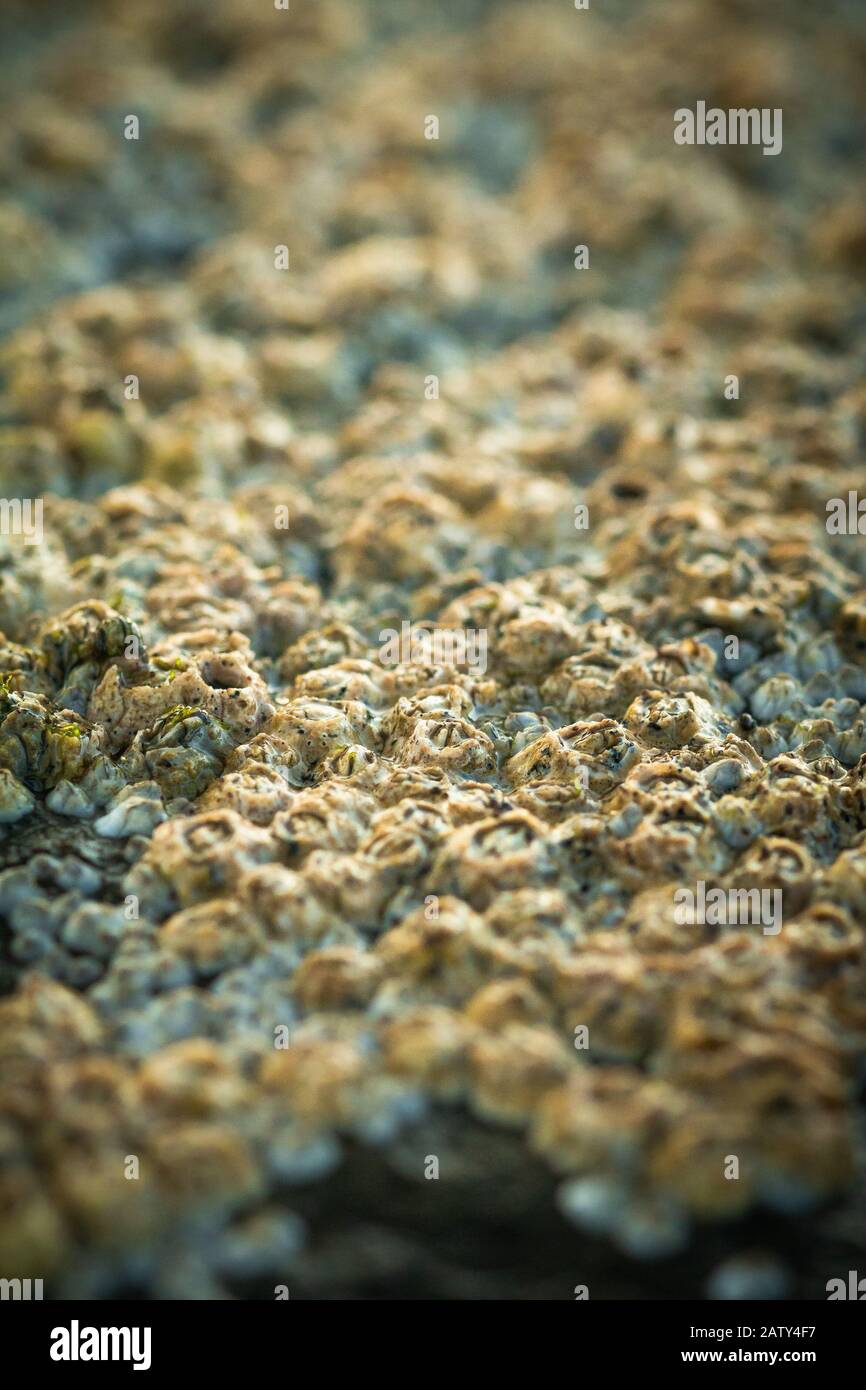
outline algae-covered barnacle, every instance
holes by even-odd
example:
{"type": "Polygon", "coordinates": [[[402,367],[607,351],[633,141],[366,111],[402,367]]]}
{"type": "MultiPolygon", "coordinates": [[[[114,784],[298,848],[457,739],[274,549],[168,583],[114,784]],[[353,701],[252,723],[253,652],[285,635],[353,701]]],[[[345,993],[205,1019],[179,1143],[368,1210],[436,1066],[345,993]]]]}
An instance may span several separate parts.
{"type": "Polygon", "coordinates": [[[98,737],[50,710],[43,697],[9,692],[0,701],[0,767],[7,768],[35,791],[51,790],[60,780],[76,781],[84,774],[98,748],[98,737]]]}
{"type": "Polygon", "coordinates": [[[154,726],[154,732],[160,735],[167,733],[191,717],[204,713],[191,706],[177,705],[168,710],[164,716],[157,720],[154,726]]]}
{"type": "Polygon", "coordinates": [[[113,661],[142,660],[145,655],[144,639],[137,625],[104,603],[92,602],[77,605],[62,615],[59,621],[43,628],[40,638],[43,661],[48,674],[57,689],[57,699],[61,703],[83,713],[90,695],[106,666],[113,661]]]}
{"type": "Polygon", "coordinates": [[[154,723],[150,731],[144,733],[141,741],[148,749],[185,747],[206,754],[221,762],[226,760],[233,750],[236,742],[227,723],[206,710],[189,705],[178,705],[170,709],[154,723]]]}
{"type": "Polygon", "coordinates": [[[224,722],[202,709],[187,705],[178,705],[171,708],[147,729],[140,732],[120,761],[120,766],[132,779],[151,778],[158,783],[167,800],[180,797],[191,799],[201,794],[222,770],[236,743],[224,722]]]}

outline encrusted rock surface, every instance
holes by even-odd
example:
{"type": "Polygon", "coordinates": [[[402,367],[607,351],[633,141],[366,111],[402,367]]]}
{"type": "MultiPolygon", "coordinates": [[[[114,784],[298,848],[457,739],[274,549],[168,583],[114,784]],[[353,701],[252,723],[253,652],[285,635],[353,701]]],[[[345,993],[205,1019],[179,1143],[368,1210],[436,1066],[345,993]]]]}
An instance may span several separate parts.
{"type": "Polygon", "coordinates": [[[323,2],[283,13],[237,0],[168,4],[77,6],[64,26],[43,4],[8,8],[21,68],[4,101],[0,170],[15,192],[0,202],[6,338],[0,353],[0,492],[45,499],[42,543],[0,535],[0,1275],[43,1278],[61,1296],[296,1296],[571,1297],[577,1284],[596,1296],[820,1297],[863,1239],[866,995],[866,536],[828,533],[826,503],[863,486],[866,217],[853,194],[865,31],[855,13],[696,4],[574,13],[567,5],[471,5],[447,23],[414,6],[323,2]],[[695,91],[721,103],[785,108],[785,153],[675,147],[671,112],[695,91]],[[677,921],[675,890],[780,890],[783,929],[677,921]],[[384,658],[384,634],[407,623],[484,636],[483,661],[440,660],[436,644],[384,658]],[[125,113],[140,113],[141,139],[123,140],[125,113]],[[590,245],[590,270],[573,268],[574,243],[590,245]],[[439,113],[440,139],[424,140],[426,113],[439,113]]]}

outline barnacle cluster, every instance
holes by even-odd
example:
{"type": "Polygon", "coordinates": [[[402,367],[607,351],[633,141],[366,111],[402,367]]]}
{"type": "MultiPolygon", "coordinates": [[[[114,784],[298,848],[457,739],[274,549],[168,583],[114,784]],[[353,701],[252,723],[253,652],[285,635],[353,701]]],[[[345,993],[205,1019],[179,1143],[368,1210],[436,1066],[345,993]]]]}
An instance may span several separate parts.
{"type": "MultiPolygon", "coordinates": [[[[0,171],[33,193],[0,202],[7,338],[1,350],[0,493],[44,498],[43,540],[0,536],[0,1275],[44,1277],[59,1293],[100,1297],[132,1285],[166,1297],[221,1297],[234,1280],[293,1286],[306,1246],[295,1195],[372,1152],[368,1188],[386,1192],[397,1171],[428,1204],[454,1173],[424,1128],[444,1114],[484,1137],[513,1133],[521,1171],[555,1175],[526,1218],[554,1202],[576,1228],[641,1261],[687,1251],[696,1227],[768,1211],[799,1222],[852,1190],[865,1168],[859,1099],[866,1031],[866,540],[827,533],[826,503],[863,483],[866,213],[851,196],[850,133],[864,117],[856,53],[806,5],[758,16],[736,6],[617,7],[618,17],[556,5],[476,5],[452,28],[408,7],[327,0],[283,12],[234,0],[168,4],[86,6],[70,30],[16,22],[24,73],[3,109],[0,171]],[[799,109],[779,176],[758,151],[675,147],[670,112],[692,88],[733,104],[799,109]],[[784,930],[676,923],[672,894],[695,883],[783,891],[784,930]],[[485,668],[382,656],[382,632],[407,622],[486,634],[485,668]],[[125,112],[140,113],[141,139],[123,141],[125,112]],[[590,270],[573,269],[574,242],[589,244],[590,270]],[[425,141],[427,112],[439,112],[439,139],[425,141]],[[290,270],[275,269],[274,245],[290,248],[290,270]]],[[[568,1273],[580,1279],[581,1234],[568,1273]]]]}

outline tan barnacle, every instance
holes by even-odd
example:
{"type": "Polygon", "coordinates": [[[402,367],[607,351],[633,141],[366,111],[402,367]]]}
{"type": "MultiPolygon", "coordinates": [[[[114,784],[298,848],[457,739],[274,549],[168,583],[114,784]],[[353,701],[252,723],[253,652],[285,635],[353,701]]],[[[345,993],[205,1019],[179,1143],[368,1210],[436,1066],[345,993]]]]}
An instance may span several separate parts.
{"type": "Polygon", "coordinates": [[[698,599],[693,606],[694,613],[704,622],[722,631],[763,643],[772,637],[784,627],[785,615],[783,609],[777,604],[764,600],[741,597],[736,598],[709,596],[698,599]]]}
{"type": "Polygon", "coordinates": [[[496,942],[487,930],[484,921],[462,901],[445,895],[439,897],[435,916],[429,916],[425,906],[419,907],[381,937],[375,948],[377,958],[382,962],[386,976],[412,985],[423,998],[452,1003],[461,1003],[477,990],[485,979],[489,979],[496,954],[496,942]]]}
{"type": "MultiPolygon", "coordinates": [[[[701,968],[700,976],[693,971],[685,996],[688,1007],[696,1003],[699,1011],[705,1016],[737,1020],[736,1027],[759,1025],[763,988],[773,983],[777,992],[771,996],[774,1009],[782,1001],[786,1007],[792,1004],[793,983],[780,956],[768,954],[762,945],[762,939],[746,926],[737,930],[733,929],[700,947],[698,958],[701,968]]],[[[677,1037],[678,999],[669,1036],[677,1037]]]]}
{"type": "Polygon", "coordinates": [[[358,785],[374,791],[388,778],[389,771],[372,751],[360,744],[352,745],[339,745],[320,762],[316,770],[316,776],[323,785],[334,778],[350,778],[358,785]]]}
{"type": "Polygon", "coordinates": [[[721,1048],[730,1045],[759,1026],[755,1002],[757,991],[771,977],[766,953],[758,950],[754,939],[742,932],[727,934],[712,944],[702,946],[699,957],[693,958],[690,970],[680,978],[669,1000],[667,1024],[656,1058],[658,1070],[674,1083],[700,1088],[706,1061],[721,1048]],[[700,975],[694,967],[695,958],[705,967],[700,975]]]}
{"type": "Polygon", "coordinates": [[[862,665],[866,648],[866,590],[862,590],[846,600],[839,609],[836,618],[836,632],[840,647],[853,660],[862,665]]]}
{"type": "Polygon", "coordinates": [[[359,1089],[370,1067],[360,1052],[348,1043],[326,1038],[298,1038],[291,1047],[262,1058],[257,1077],[265,1094],[278,1099],[294,1116],[316,1127],[327,1127],[349,1123],[357,1112],[359,1101],[359,1089]]]}
{"type": "Polygon", "coordinates": [[[864,929],[845,908],[830,901],[817,901],[785,926],[785,947],[797,957],[805,960],[809,967],[815,971],[833,970],[848,965],[855,965],[862,960],[864,945],[864,929]]]}
{"type": "Polygon", "coordinates": [[[495,981],[482,987],[468,1002],[464,1011],[466,1019],[486,1030],[497,1033],[514,1024],[533,1025],[549,1021],[549,1004],[528,979],[518,978],[495,981]]]}
{"type": "Polygon", "coordinates": [[[569,1173],[633,1172],[648,1138],[684,1109],[675,1091],[659,1081],[647,1081],[636,1069],[623,1064],[616,1066],[579,1067],[572,1070],[565,1083],[548,1091],[534,1113],[530,1136],[531,1147],[558,1171],[569,1173]]]}
{"type": "Polygon", "coordinates": [[[307,788],[296,794],[290,806],[275,817],[272,826],[274,838],[286,857],[302,859],[313,850],[355,851],[366,834],[376,807],[371,795],[355,785],[331,781],[315,788],[307,788]]]}
{"type": "Polygon", "coordinates": [[[183,909],[164,922],[160,930],[160,944],[162,948],[190,964],[198,980],[206,980],[250,958],[260,948],[264,938],[258,924],[238,916],[231,898],[215,898],[183,909]]]}
{"type": "Polygon", "coordinates": [[[63,1156],[58,1153],[51,1179],[51,1189],[65,1219],[89,1248],[111,1259],[129,1244],[145,1240],[164,1226],[167,1213],[158,1193],[153,1167],[147,1162],[135,1185],[135,1201],[129,1201],[128,1152],[134,1143],[139,1156],[144,1149],[138,1126],[125,1126],[126,1136],[119,1130],[95,1143],[95,1138],[78,1138],[78,1143],[65,1142],[63,1156]]]}
{"type": "Polygon", "coordinates": [[[856,918],[866,914],[866,833],[860,833],[851,846],[843,850],[832,864],[824,870],[822,877],[822,895],[848,908],[856,918]]]}
{"type": "Polygon", "coordinates": [[[572,726],[569,728],[549,731],[534,740],[509,759],[503,771],[512,786],[550,781],[564,783],[576,791],[580,800],[589,791],[590,766],[585,757],[571,745],[570,740],[574,730],[582,726],[572,726]]]}
{"type": "Polygon", "coordinates": [[[304,582],[297,578],[290,578],[272,584],[260,604],[257,614],[259,639],[255,649],[277,656],[293,643],[305,632],[321,621],[323,601],[322,594],[316,585],[304,582]]]}
{"type": "Polygon", "coordinates": [[[508,670],[533,679],[538,679],[553,666],[562,661],[573,648],[577,639],[577,630],[564,613],[559,613],[550,608],[527,608],[518,615],[504,624],[498,636],[495,649],[496,659],[502,662],[508,670]]]}
{"type": "MultiPolygon", "coordinates": [[[[642,955],[687,955],[712,938],[713,934],[700,920],[688,921],[685,926],[677,919],[675,892],[683,878],[679,877],[638,891],[632,897],[619,925],[633,948],[642,955]]],[[[673,975],[675,967],[671,960],[670,968],[673,975]]],[[[645,960],[641,965],[642,970],[646,969],[645,960]]]]}
{"type": "Polygon", "coordinates": [[[650,810],[646,811],[616,847],[612,842],[607,848],[606,861],[623,883],[638,890],[644,882],[680,875],[689,876],[699,871],[707,873],[714,868],[722,869],[730,862],[731,854],[725,846],[719,844],[707,812],[699,803],[695,795],[678,800],[660,801],[650,810]]]}
{"type": "Polygon", "coordinates": [[[356,935],[349,924],[342,922],[332,907],[312,892],[310,883],[303,875],[278,863],[266,863],[242,873],[237,890],[240,902],[252,913],[266,936],[294,941],[302,946],[316,944],[324,938],[354,940],[356,935]]]}
{"type": "Polygon", "coordinates": [[[407,878],[414,878],[430,863],[434,850],[448,832],[448,823],[435,807],[409,800],[379,813],[373,819],[370,833],[359,848],[362,855],[383,865],[396,869],[407,878]]]}
{"type": "Polygon", "coordinates": [[[558,730],[558,737],[569,761],[575,789],[586,788],[592,796],[603,796],[623,780],[641,758],[641,749],[620,723],[613,719],[597,718],[579,721],[558,730]]]}
{"type": "Polygon", "coordinates": [[[566,892],[559,888],[527,888],[500,892],[485,911],[484,920],[494,935],[518,944],[536,942],[547,945],[557,942],[579,941],[583,936],[581,918],[566,892]]]}
{"type": "Polygon", "coordinates": [[[452,601],[439,615],[439,622],[448,627],[458,627],[475,630],[487,630],[490,635],[490,646],[495,648],[494,635],[498,635],[505,623],[518,616],[524,604],[533,601],[535,596],[530,585],[525,580],[517,580],[508,585],[492,583],[472,589],[452,601]]]}
{"type": "Polygon", "coordinates": [[[382,235],[368,235],[331,255],[325,262],[320,279],[321,290],[325,297],[327,320],[331,321],[359,308],[387,301],[397,294],[419,291],[428,284],[429,246],[413,239],[382,235]]]}
{"type": "Polygon", "coordinates": [[[525,1124],[541,1103],[546,1093],[563,1082],[573,1064],[565,1042],[552,1029],[542,1026],[511,1023],[501,1031],[485,1033],[472,1044],[469,1051],[470,1093],[474,1107],[482,1116],[510,1123],[525,1124]]]}
{"type": "Polygon", "coordinates": [[[627,728],[649,746],[661,748],[679,748],[698,739],[705,741],[723,736],[728,730],[724,717],[717,714],[706,700],[694,694],[667,695],[660,691],[647,691],[631,703],[623,721],[627,728]]]}
{"type": "Polygon", "coordinates": [[[752,1113],[756,1118],[790,1115],[813,1105],[817,1111],[824,1109],[843,1109],[848,1083],[839,1066],[839,1059],[830,1052],[814,1050],[807,1041],[787,1032],[751,1029],[705,1057],[700,1080],[723,1107],[752,1113]]]}
{"type": "MultiPolygon", "coordinates": [[[[630,770],[619,795],[626,796],[646,813],[663,810],[675,817],[704,819],[710,804],[700,774],[676,759],[659,755],[653,760],[636,763],[630,770]]],[[[618,799],[612,799],[611,805],[619,805],[618,799]]]]}
{"type": "Polygon", "coordinates": [[[127,746],[137,732],[174,710],[204,711],[222,723],[236,740],[254,734],[267,722],[274,710],[261,677],[241,664],[235,664],[232,653],[218,654],[205,652],[201,656],[202,672],[193,663],[173,673],[175,678],[148,685],[127,683],[119,665],[109,667],[91,696],[87,706],[88,718],[107,727],[112,752],[127,746]]]}
{"type": "Polygon", "coordinates": [[[381,962],[359,948],[334,946],[308,954],[295,973],[292,984],[292,991],[298,1003],[305,1011],[362,1008],[367,1005],[375,993],[381,977],[381,962]]]}
{"type": "Polygon", "coordinates": [[[340,538],[336,556],[338,575],[344,580],[363,579],[401,581],[431,579],[447,571],[468,549],[469,535],[461,511],[442,495],[415,487],[396,485],[384,489],[362,505],[349,528],[340,538]]]}
{"type": "Polygon", "coordinates": [[[469,721],[447,711],[417,709],[407,701],[399,701],[394,712],[383,721],[382,730],[385,739],[384,756],[393,758],[401,766],[432,764],[446,767],[449,771],[481,775],[494,773],[497,763],[495,748],[490,738],[469,721]]]}
{"type": "Polygon", "coordinates": [[[548,703],[560,708],[570,718],[582,718],[600,714],[620,719],[637,695],[652,683],[646,661],[642,659],[620,662],[605,649],[569,657],[546,678],[541,687],[541,695],[548,703]]]}
{"type": "Polygon", "coordinates": [[[365,660],[353,659],[302,671],[294,677],[293,691],[296,697],[318,701],[334,702],[343,700],[362,703],[374,708],[384,703],[381,669],[372,662],[365,660]]]}
{"type": "Polygon", "coordinates": [[[371,748],[375,743],[375,733],[371,711],[359,701],[331,702],[302,698],[280,705],[267,727],[267,732],[278,736],[296,753],[306,767],[313,768],[325,757],[333,754],[336,748],[358,743],[371,748]]]}
{"type": "MultiPolygon", "coordinates": [[[[376,666],[371,662],[364,661],[365,644],[360,634],[347,624],[333,623],[321,628],[313,628],[307,631],[285,650],[279,662],[279,674],[286,683],[312,676],[318,670],[328,671],[334,668],[368,675],[371,681],[375,681],[376,666]]],[[[316,699],[316,692],[298,690],[298,694],[305,693],[316,699]]],[[[335,698],[356,698],[343,695],[335,698]]]]}
{"type": "Polygon", "coordinates": [[[116,1132],[98,1142],[92,1137],[71,1142],[67,1140],[62,1149],[56,1152],[51,1163],[51,1186],[58,1207],[72,1230],[76,1231],[90,1249],[95,1248],[110,1257],[127,1245],[147,1238],[147,1231],[157,1229],[164,1219],[155,1197],[152,1170],[146,1169],[134,1203],[130,1203],[130,1185],[123,1173],[127,1146],[122,1141],[122,1133],[116,1132]]]}
{"type": "Polygon", "coordinates": [[[572,1037],[577,1026],[588,1028],[588,1055],[596,1060],[638,1061],[645,1057],[657,1039],[661,1023],[662,995],[646,976],[646,965],[639,954],[620,948],[593,949],[594,936],[577,957],[556,962],[551,969],[550,997],[561,1019],[565,1035],[572,1037]]]}
{"type": "Polygon", "coordinates": [[[75,1144],[76,1139],[95,1144],[111,1137],[118,1127],[125,1128],[133,1118],[139,1097],[138,1089],[133,1072],[121,1062],[106,1056],[93,1055],[67,1060],[58,1059],[46,1077],[46,1100],[59,1134],[65,1143],[75,1144]]]}
{"type": "Polygon", "coordinates": [[[48,1278],[66,1263],[75,1239],[71,1226],[52,1192],[44,1186],[42,1179],[27,1164],[5,1164],[0,1177],[0,1210],[3,1214],[3,1221],[0,1225],[0,1264],[4,1270],[20,1270],[23,1278],[48,1278]]]}
{"type": "Polygon", "coordinates": [[[58,1049],[67,1057],[80,1055],[100,1048],[104,1040],[104,1026],[92,1006],[77,993],[37,972],[24,976],[15,994],[0,1001],[0,1051],[7,1057],[32,1055],[46,1059],[58,1049]]]}
{"type": "Polygon", "coordinates": [[[469,688],[475,684],[473,678],[444,663],[438,663],[432,659],[435,655],[432,639],[423,637],[425,660],[419,657],[381,668],[378,680],[380,695],[379,704],[389,708],[402,698],[411,700],[422,691],[427,691],[442,683],[469,688]]]}
{"type": "Polygon", "coordinates": [[[572,490],[562,478],[536,476],[523,474],[518,487],[501,486],[479,514],[476,522],[481,533],[497,536],[507,544],[519,545],[529,533],[536,539],[536,543],[555,554],[568,553],[573,543],[574,531],[574,499],[572,490]]]}
{"type": "Polygon", "coordinates": [[[523,810],[551,827],[558,826],[567,818],[588,805],[581,776],[564,783],[557,783],[540,780],[523,784],[508,795],[508,803],[511,808],[523,810]]]}
{"type": "Polygon", "coordinates": [[[801,836],[819,828],[827,817],[828,786],[810,770],[809,765],[796,758],[783,755],[771,761],[767,766],[767,784],[757,788],[753,802],[756,817],[763,829],[801,836]]]}
{"type": "Polygon", "coordinates": [[[147,1153],[155,1168],[157,1183],[169,1202],[176,1201],[184,1207],[243,1204],[260,1194],[262,1188],[262,1175],[249,1142],[235,1128],[205,1121],[190,1121],[180,1124],[173,1121],[155,1129],[148,1137],[147,1153]]]}
{"type": "Polygon", "coordinates": [[[574,894],[582,904],[589,901],[605,883],[605,869],[607,865],[606,848],[612,835],[600,813],[579,812],[565,819],[549,836],[550,849],[557,863],[564,869],[566,877],[564,887],[570,897],[574,894]]]}
{"type": "Polygon", "coordinates": [[[330,332],[303,337],[271,335],[263,339],[259,352],[262,379],[268,391],[287,400],[294,406],[327,401],[333,390],[340,394],[338,384],[341,372],[340,337],[330,332]]]}
{"type": "Polygon", "coordinates": [[[380,928],[388,904],[400,885],[401,875],[396,867],[383,864],[358,854],[344,853],[316,849],[309,854],[304,864],[303,873],[311,891],[347,923],[371,930],[380,928]]]}
{"type": "Polygon", "coordinates": [[[197,800],[198,811],[205,812],[225,807],[236,811],[245,819],[259,826],[269,825],[277,814],[291,805],[295,795],[280,772],[272,766],[250,760],[245,762],[242,771],[224,772],[213,781],[197,800]]]}
{"type": "Polygon", "coordinates": [[[457,717],[471,719],[474,714],[474,699],[469,690],[459,682],[463,679],[458,675],[455,680],[425,687],[417,690],[409,704],[411,714],[425,714],[446,713],[457,717]]]}
{"type": "Polygon", "coordinates": [[[643,689],[654,687],[662,689],[671,694],[692,694],[705,700],[718,712],[731,718],[739,714],[745,707],[745,698],[716,674],[716,654],[706,644],[685,638],[682,642],[662,645],[657,658],[650,663],[648,680],[644,681],[643,689]]]}
{"type": "Polygon", "coordinates": [[[665,1126],[652,1141],[646,1157],[646,1178],[654,1191],[673,1196],[696,1216],[706,1219],[730,1219],[747,1210],[755,1201],[756,1193],[754,1153],[755,1138],[751,1131],[750,1116],[728,1108],[691,1108],[679,1124],[665,1126]],[[726,1171],[729,1154],[739,1159],[737,1180],[732,1180],[726,1171]]]}
{"type": "Polygon", "coordinates": [[[151,1121],[157,1117],[168,1117],[181,1122],[239,1113],[250,1100],[249,1084],[231,1059],[227,1050],[204,1038],[192,1038],[164,1047],[143,1062],[138,1074],[138,1093],[151,1121]]]}
{"type": "Polygon", "coordinates": [[[444,769],[427,765],[421,768],[409,767],[391,767],[387,778],[377,785],[375,795],[379,804],[384,807],[399,805],[403,800],[416,800],[448,808],[449,814],[454,795],[454,784],[444,769]]]}
{"type": "Polygon", "coordinates": [[[477,1035],[477,1028],[459,1013],[440,1004],[409,1006],[400,1011],[396,1017],[380,1024],[379,1039],[385,1069],[397,1076],[422,1084],[435,1095],[451,1099],[457,1098],[464,1092],[468,1078],[470,1046],[477,1035]]]}
{"type": "Polygon", "coordinates": [[[785,918],[790,918],[803,909],[811,898],[814,890],[814,867],[808,848],[782,836],[763,836],[751,846],[734,870],[737,887],[749,888],[753,887],[780,894],[785,918]]]}
{"type": "Polygon", "coordinates": [[[108,661],[129,659],[130,650],[136,653],[136,660],[145,657],[144,639],[137,626],[107,604],[97,600],[74,605],[44,625],[38,636],[47,669],[57,687],[68,685],[76,668],[88,667],[95,678],[108,661]]]}
{"type": "Polygon", "coordinates": [[[182,906],[189,906],[221,892],[235,888],[244,874],[256,865],[275,860],[275,845],[267,832],[246,822],[234,810],[220,810],[166,821],[156,828],[151,842],[129,879],[130,891],[135,891],[140,877],[149,880],[153,875],[164,888],[169,901],[182,906]]]}
{"type": "Polygon", "coordinates": [[[510,811],[498,817],[490,817],[456,830],[448,837],[436,855],[429,880],[430,886],[436,892],[455,893],[483,910],[498,892],[533,885],[539,887],[546,886],[554,876],[555,870],[543,823],[522,811],[510,811]]]}
{"type": "Polygon", "coordinates": [[[304,779],[304,765],[297,751],[277,733],[266,730],[255,735],[250,741],[238,745],[229,755],[224,768],[227,773],[240,772],[250,763],[257,767],[263,765],[275,770],[289,787],[301,787],[304,779]]]}

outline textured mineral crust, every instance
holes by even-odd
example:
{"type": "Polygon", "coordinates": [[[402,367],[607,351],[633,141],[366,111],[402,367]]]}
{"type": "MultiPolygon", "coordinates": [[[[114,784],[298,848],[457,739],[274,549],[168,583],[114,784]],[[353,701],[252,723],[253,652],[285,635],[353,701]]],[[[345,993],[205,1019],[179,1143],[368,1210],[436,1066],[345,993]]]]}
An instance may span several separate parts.
{"type": "Polygon", "coordinates": [[[240,0],[49,5],[28,0],[0,16],[9,72],[0,109],[0,493],[0,1277],[43,1278],[52,1297],[575,1297],[821,1297],[864,1253],[866,1169],[862,1110],[866,1025],[866,534],[829,531],[827,503],[866,488],[864,89],[866,26],[854,5],[639,5],[354,3],[326,0],[285,10],[240,0]],[[784,152],[675,145],[673,110],[696,101],[785,111],[784,152]],[[781,893],[781,930],[748,921],[678,919],[675,894],[781,893]],[[40,501],[41,536],[16,528],[12,499],[40,501]],[[408,626],[431,640],[385,649],[408,626]]]}

